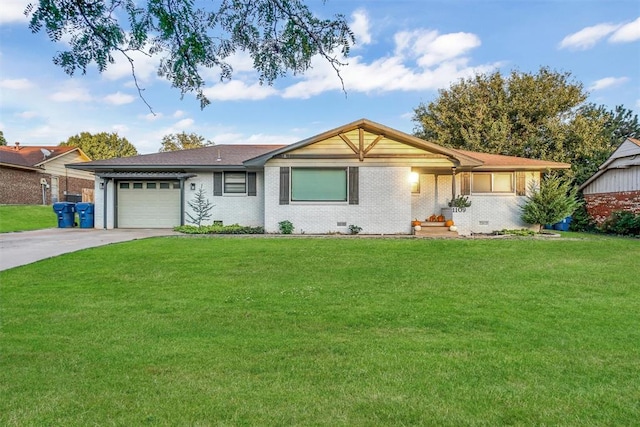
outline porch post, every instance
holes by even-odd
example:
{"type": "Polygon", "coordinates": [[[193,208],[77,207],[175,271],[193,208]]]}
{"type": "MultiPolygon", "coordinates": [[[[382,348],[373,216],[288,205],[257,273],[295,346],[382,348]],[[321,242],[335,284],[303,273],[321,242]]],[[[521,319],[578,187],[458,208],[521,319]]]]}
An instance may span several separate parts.
{"type": "Polygon", "coordinates": [[[456,179],[455,181],[456,175],[456,166],[452,167],[452,200],[456,198],[456,179]]]}

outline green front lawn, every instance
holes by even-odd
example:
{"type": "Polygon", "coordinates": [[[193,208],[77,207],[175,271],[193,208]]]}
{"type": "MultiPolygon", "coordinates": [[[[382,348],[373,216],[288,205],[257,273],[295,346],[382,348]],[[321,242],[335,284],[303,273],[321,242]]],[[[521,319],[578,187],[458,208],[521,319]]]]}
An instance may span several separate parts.
{"type": "Polygon", "coordinates": [[[0,205],[0,233],[33,230],[49,228],[53,228],[57,226],[57,217],[51,206],[35,205],[0,205]]]}
{"type": "Polygon", "coordinates": [[[173,237],[136,241],[87,250],[0,272],[0,425],[371,425],[635,425],[640,417],[640,243],[632,239],[567,240],[563,239],[455,240],[336,238],[243,238],[173,237]]]}

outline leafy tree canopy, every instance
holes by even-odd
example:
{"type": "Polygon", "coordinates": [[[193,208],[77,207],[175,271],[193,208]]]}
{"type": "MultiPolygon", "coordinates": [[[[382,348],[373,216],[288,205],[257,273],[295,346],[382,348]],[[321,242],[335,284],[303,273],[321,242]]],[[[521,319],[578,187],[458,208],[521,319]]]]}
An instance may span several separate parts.
{"type": "Polygon", "coordinates": [[[88,132],[81,132],[80,134],[72,136],[65,142],[61,142],[59,146],[70,146],[79,148],[93,160],[99,160],[120,157],[127,157],[139,154],[136,149],[126,138],[118,136],[118,133],[109,133],[103,132],[96,134],[92,134],[88,132]]]}
{"type": "Polygon", "coordinates": [[[638,132],[637,117],[621,106],[612,111],[585,103],[587,96],[581,83],[574,81],[569,72],[561,73],[543,67],[536,74],[513,71],[507,77],[498,72],[480,75],[455,83],[449,89],[440,90],[437,98],[428,104],[421,103],[414,111],[415,136],[450,147],[484,152],[572,163],[573,180],[579,184],[589,177],[619,144],[623,135],[629,136],[638,132]]]}
{"type": "Polygon", "coordinates": [[[0,146],[6,146],[7,144],[7,142],[4,136],[3,131],[0,131],[0,146]]]}
{"type": "Polygon", "coordinates": [[[251,57],[261,83],[271,83],[288,72],[301,73],[309,69],[312,56],[319,55],[328,61],[337,72],[342,64],[339,58],[348,56],[354,37],[343,15],[337,15],[332,19],[322,19],[313,14],[302,0],[220,0],[201,3],[190,0],[94,0],[90,1],[40,0],[26,8],[26,13],[30,18],[29,28],[35,33],[44,29],[51,40],[57,42],[64,38],[69,41],[69,49],[61,52],[53,59],[69,76],[78,71],[85,73],[90,63],[95,63],[101,73],[114,61],[114,54],[120,52],[130,62],[135,80],[135,63],[132,53],[139,52],[160,58],[158,73],[184,94],[194,92],[199,100],[202,108],[210,103],[203,92],[205,81],[202,75],[203,68],[214,68],[219,70],[221,81],[230,79],[233,71],[227,60],[237,51],[247,51],[251,57]]]}
{"type": "Polygon", "coordinates": [[[210,141],[205,141],[205,138],[194,133],[188,133],[183,132],[181,133],[165,135],[162,140],[161,145],[160,152],[176,151],[180,150],[198,148],[209,146],[215,144],[210,141]]]}

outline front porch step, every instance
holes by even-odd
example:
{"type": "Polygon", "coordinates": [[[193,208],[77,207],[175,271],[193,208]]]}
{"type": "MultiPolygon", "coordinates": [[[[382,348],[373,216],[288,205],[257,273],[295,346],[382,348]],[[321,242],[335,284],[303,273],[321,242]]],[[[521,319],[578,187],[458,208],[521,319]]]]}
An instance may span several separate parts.
{"type": "Polygon", "coordinates": [[[430,223],[422,223],[425,224],[431,224],[427,226],[423,225],[421,230],[413,230],[414,235],[418,236],[427,237],[442,237],[455,238],[459,237],[458,233],[454,231],[450,231],[448,227],[444,226],[444,223],[428,222],[430,223]],[[433,225],[437,223],[439,225],[433,225]]]}

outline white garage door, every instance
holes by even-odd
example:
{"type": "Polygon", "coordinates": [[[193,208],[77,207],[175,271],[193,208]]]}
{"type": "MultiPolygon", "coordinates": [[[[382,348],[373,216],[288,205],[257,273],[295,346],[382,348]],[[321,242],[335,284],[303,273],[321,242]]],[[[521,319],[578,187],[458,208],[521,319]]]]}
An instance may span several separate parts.
{"type": "Polygon", "coordinates": [[[180,225],[180,181],[131,181],[118,183],[117,203],[118,228],[170,228],[180,225]]]}

